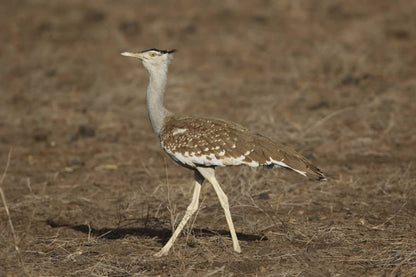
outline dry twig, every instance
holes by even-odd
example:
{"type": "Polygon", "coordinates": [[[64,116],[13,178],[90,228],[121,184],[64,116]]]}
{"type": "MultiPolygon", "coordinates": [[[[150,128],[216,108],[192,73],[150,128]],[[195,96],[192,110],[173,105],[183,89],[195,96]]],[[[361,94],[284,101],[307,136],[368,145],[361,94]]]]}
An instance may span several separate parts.
{"type": "Polygon", "coordinates": [[[25,274],[25,275],[30,276],[25,267],[23,261],[20,250],[18,246],[18,239],[12,222],[11,217],[6,200],[6,199],[2,186],[8,170],[10,163],[12,149],[9,150],[9,151],[7,160],[6,165],[1,178],[0,181],[0,193],[1,197],[6,213],[8,217],[8,222],[12,233],[14,244],[15,249],[20,263],[25,274]]]}

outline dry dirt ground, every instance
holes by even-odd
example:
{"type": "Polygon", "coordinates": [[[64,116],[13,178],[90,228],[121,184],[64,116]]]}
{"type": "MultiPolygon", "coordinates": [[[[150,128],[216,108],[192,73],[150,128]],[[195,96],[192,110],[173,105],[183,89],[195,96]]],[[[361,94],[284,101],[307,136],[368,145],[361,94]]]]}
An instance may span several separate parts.
{"type": "Polygon", "coordinates": [[[10,150],[10,164],[0,184],[8,204],[0,202],[0,276],[401,276],[416,276],[416,1],[373,1],[298,1],[164,1],[23,1],[13,0],[0,3],[0,169],[5,169],[10,150]],[[295,147],[321,167],[329,176],[329,182],[313,182],[287,171],[235,167],[218,170],[218,177],[229,197],[234,221],[243,251],[242,255],[233,252],[224,214],[210,184],[203,185],[201,208],[167,257],[157,258],[153,256],[167,240],[191,199],[193,178],[191,172],[175,164],[162,152],[149,124],[144,102],[148,74],[136,61],[120,56],[120,51],[178,48],[171,66],[166,98],[167,107],[180,114],[211,116],[233,120],[295,147]],[[16,243],[8,219],[14,226],[16,243]]]}

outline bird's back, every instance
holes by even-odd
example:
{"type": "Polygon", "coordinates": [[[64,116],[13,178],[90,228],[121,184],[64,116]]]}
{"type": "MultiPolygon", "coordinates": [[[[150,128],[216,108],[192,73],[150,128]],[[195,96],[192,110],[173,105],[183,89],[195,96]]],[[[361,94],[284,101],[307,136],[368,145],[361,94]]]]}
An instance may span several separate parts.
{"type": "Polygon", "coordinates": [[[162,148],[176,161],[182,165],[189,167],[206,166],[215,166],[246,165],[254,167],[263,166],[288,168],[313,179],[325,179],[323,173],[307,159],[298,153],[292,148],[272,140],[269,138],[259,134],[253,133],[244,127],[233,122],[218,119],[170,116],[166,120],[161,132],[160,137],[162,148]]]}

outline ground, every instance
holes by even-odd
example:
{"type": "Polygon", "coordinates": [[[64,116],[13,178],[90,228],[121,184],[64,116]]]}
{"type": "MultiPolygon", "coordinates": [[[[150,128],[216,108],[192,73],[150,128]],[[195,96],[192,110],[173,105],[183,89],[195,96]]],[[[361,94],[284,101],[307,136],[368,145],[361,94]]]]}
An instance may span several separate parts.
{"type": "Polygon", "coordinates": [[[416,276],[416,2],[411,0],[347,1],[319,0],[247,1],[80,1],[3,1],[0,15],[0,169],[6,169],[0,182],[3,194],[0,210],[0,276],[401,276],[416,276]],[[162,151],[149,123],[145,107],[146,71],[137,61],[119,55],[124,51],[137,51],[149,48],[178,49],[171,64],[165,101],[169,109],[179,114],[209,116],[232,120],[296,148],[328,174],[328,182],[314,182],[288,171],[239,167],[219,169],[217,176],[229,198],[233,217],[243,252],[234,254],[223,212],[211,186],[206,182],[202,189],[200,209],[175,244],[169,256],[158,258],[153,256],[163,245],[182,216],[192,196],[192,172],[175,164],[162,151]]]}

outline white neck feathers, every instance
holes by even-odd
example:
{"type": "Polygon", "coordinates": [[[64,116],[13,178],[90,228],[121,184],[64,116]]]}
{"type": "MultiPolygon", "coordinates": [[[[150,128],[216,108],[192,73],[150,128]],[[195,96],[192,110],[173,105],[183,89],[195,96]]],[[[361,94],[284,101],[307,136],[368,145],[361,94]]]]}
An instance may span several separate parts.
{"type": "Polygon", "coordinates": [[[146,103],[151,124],[155,133],[159,136],[164,123],[164,120],[168,113],[168,112],[164,106],[164,94],[167,78],[168,65],[164,66],[158,67],[148,67],[147,69],[149,73],[149,84],[147,90],[146,99],[146,103]]]}

